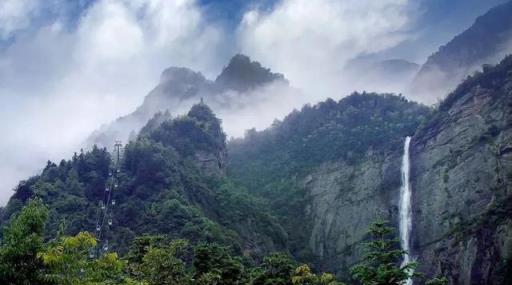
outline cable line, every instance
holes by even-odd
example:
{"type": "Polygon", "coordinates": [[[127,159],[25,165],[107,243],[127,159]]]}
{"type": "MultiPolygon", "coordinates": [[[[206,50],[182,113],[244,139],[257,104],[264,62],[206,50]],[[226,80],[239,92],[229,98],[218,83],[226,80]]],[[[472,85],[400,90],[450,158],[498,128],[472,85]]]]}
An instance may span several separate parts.
{"type": "Polygon", "coordinates": [[[113,168],[109,172],[109,177],[106,183],[103,193],[103,199],[99,201],[98,213],[97,216],[95,230],[97,242],[98,245],[96,249],[90,253],[90,258],[98,257],[103,253],[108,252],[109,248],[109,231],[113,224],[113,212],[111,208],[117,204],[113,198],[113,192],[117,189],[119,185],[120,163],[122,155],[122,144],[120,141],[116,141],[114,145],[113,159],[114,163],[113,168]]]}

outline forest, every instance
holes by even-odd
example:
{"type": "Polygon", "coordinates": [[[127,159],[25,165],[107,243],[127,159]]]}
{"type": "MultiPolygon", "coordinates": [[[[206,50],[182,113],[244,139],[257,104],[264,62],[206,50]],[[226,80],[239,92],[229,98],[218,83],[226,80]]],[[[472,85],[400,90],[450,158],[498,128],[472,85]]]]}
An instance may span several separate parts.
{"type": "MultiPolygon", "coordinates": [[[[48,208],[37,198],[29,202],[4,230],[2,243],[0,249],[0,283],[12,285],[47,284],[70,285],[115,284],[147,285],[192,284],[213,285],[217,284],[290,285],[344,285],[332,273],[314,273],[307,264],[299,264],[285,253],[274,253],[264,257],[260,264],[255,264],[243,256],[233,254],[232,248],[214,243],[201,243],[194,245],[185,239],[170,240],[164,235],[143,235],[134,239],[127,254],[121,258],[116,252],[103,252],[95,237],[86,231],[73,236],[59,234],[48,241],[44,241],[45,224],[48,216],[48,208]]],[[[404,252],[397,248],[397,240],[392,237],[393,230],[382,220],[371,225],[369,232],[370,237],[367,247],[368,251],[361,263],[354,266],[352,272],[354,279],[363,285],[378,284],[401,284],[412,276],[422,276],[411,271],[417,266],[414,262],[403,265],[397,265],[404,252]]],[[[445,278],[436,278],[425,283],[431,285],[447,284],[445,278]]]]}

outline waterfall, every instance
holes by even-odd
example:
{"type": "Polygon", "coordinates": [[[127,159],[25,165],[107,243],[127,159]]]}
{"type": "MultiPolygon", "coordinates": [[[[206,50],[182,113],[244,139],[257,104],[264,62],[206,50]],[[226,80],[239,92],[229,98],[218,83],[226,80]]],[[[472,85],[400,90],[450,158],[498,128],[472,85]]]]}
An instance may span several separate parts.
{"type": "MultiPolygon", "coordinates": [[[[404,145],[404,151],[402,161],[401,171],[402,185],[400,191],[399,214],[399,223],[400,241],[402,249],[408,253],[403,256],[402,266],[403,266],[412,261],[410,253],[410,238],[412,226],[411,192],[411,189],[409,184],[410,178],[410,156],[409,152],[411,137],[406,137],[404,145]]],[[[405,285],[412,285],[412,279],[408,279],[405,285]]]]}

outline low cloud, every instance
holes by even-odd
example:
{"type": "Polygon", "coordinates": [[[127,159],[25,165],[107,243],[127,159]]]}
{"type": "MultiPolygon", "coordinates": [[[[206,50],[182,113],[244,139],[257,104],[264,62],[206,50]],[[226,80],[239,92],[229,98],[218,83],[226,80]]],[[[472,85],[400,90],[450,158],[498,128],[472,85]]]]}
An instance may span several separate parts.
{"type": "Polygon", "coordinates": [[[24,29],[30,26],[31,21],[35,14],[39,9],[40,1],[36,0],[4,0],[0,2],[0,40],[10,38],[15,32],[24,29]]]}
{"type": "Polygon", "coordinates": [[[271,11],[250,10],[245,14],[238,32],[241,50],[263,63],[284,73],[294,85],[306,91],[311,98],[325,97],[334,94],[345,94],[353,90],[349,82],[344,82],[343,69],[347,61],[361,55],[375,53],[397,45],[409,36],[407,28],[412,20],[410,3],[406,0],[384,0],[380,1],[362,0],[336,1],[328,0],[283,0],[271,11]]]}
{"type": "Polygon", "coordinates": [[[0,169],[0,204],[8,199],[16,182],[37,172],[48,159],[55,161],[66,158],[79,149],[86,138],[98,127],[132,111],[141,104],[145,95],[157,84],[161,71],[170,66],[184,66],[201,72],[212,79],[235,51],[244,53],[275,71],[283,73],[299,91],[271,85],[240,97],[237,105],[228,106],[220,101],[212,103],[212,107],[224,121],[224,127],[230,136],[240,136],[245,129],[254,127],[261,129],[271,124],[275,118],[282,118],[290,111],[306,103],[315,103],[329,97],[339,99],[355,89],[344,73],[345,65],[353,58],[379,52],[395,46],[411,36],[408,28],[414,19],[414,11],[409,0],[345,0],[282,0],[272,5],[250,5],[238,26],[226,29],[210,19],[196,0],[97,0],[80,7],[80,11],[70,16],[69,1],[53,0],[51,5],[42,0],[4,0],[0,5],[0,41],[7,43],[0,51],[0,120],[0,132],[8,137],[0,142],[0,156],[7,159],[0,169]],[[235,34],[228,34],[231,28],[235,29],[235,34]],[[54,7],[57,11],[49,11],[48,6],[54,7]],[[51,20],[43,17],[52,14],[51,20]]]}
{"type": "Polygon", "coordinates": [[[215,57],[222,45],[223,31],[214,24],[205,22],[200,7],[193,1],[138,0],[134,1],[114,0],[100,0],[93,3],[76,18],[76,27],[70,28],[65,16],[43,21],[44,24],[31,27],[30,23],[42,14],[43,6],[48,2],[40,0],[8,0],[0,3],[0,39],[15,39],[0,54],[0,99],[2,103],[0,107],[0,131],[5,137],[0,143],[0,156],[7,159],[1,169],[0,202],[5,202],[16,182],[33,174],[49,159],[56,161],[68,157],[79,148],[84,139],[99,126],[131,111],[142,102],[144,96],[158,82],[159,74],[164,68],[172,65],[185,66],[200,70],[207,74],[214,74],[225,59],[215,57]]]}

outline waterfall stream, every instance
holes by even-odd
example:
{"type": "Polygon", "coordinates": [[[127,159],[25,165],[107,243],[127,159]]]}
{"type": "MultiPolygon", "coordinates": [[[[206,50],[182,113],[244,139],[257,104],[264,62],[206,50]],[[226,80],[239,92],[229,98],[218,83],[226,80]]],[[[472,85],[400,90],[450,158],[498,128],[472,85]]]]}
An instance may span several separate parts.
{"type": "MultiPolygon", "coordinates": [[[[402,161],[401,171],[402,185],[400,190],[399,213],[399,223],[400,241],[402,249],[408,253],[403,256],[402,266],[403,266],[412,261],[410,253],[410,238],[412,226],[411,192],[411,189],[409,184],[410,178],[410,158],[409,149],[410,145],[411,137],[406,137],[404,145],[404,151],[402,161]]],[[[408,279],[405,285],[412,285],[412,279],[408,279]]]]}

